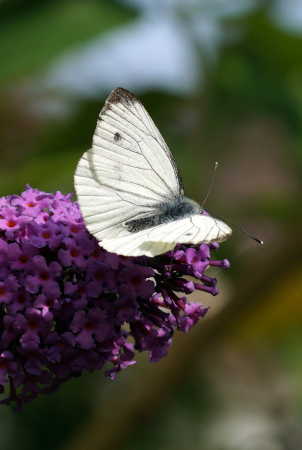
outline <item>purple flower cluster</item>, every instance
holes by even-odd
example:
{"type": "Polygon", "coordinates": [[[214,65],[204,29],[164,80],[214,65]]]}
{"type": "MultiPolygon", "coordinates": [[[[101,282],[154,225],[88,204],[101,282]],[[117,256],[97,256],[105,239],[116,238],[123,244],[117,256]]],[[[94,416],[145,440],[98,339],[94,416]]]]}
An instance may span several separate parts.
{"type": "Polygon", "coordinates": [[[109,363],[106,373],[112,379],[118,371],[134,364],[135,351],[148,351],[151,361],[157,361],[167,353],[175,330],[188,331],[208,310],[200,304],[188,302],[185,295],[198,290],[217,295],[216,280],[204,274],[210,265],[226,268],[230,265],[227,260],[211,260],[210,251],[219,245],[178,246],[175,250],[154,258],[133,258],[120,256],[106,252],[86,230],[77,203],[71,200],[71,195],[45,193],[28,186],[23,193],[0,198],[0,322],[1,326],[0,349],[0,392],[5,392],[6,396],[1,403],[14,403],[18,406],[34,398],[40,393],[50,392],[63,382],[86,371],[94,371],[109,363]]]}

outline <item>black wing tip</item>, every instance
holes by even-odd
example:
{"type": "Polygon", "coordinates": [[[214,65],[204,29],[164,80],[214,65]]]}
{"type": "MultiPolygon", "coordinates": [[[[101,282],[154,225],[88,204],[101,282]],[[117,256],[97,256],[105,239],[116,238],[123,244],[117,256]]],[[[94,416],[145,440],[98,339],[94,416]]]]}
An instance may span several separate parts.
{"type": "Polygon", "coordinates": [[[111,109],[110,107],[111,105],[120,103],[123,104],[127,104],[131,103],[138,102],[138,99],[129,91],[121,87],[118,87],[111,91],[111,92],[108,96],[102,109],[100,113],[100,120],[102,115],[102,114],[111,109]]]}
{"type": "Polygon", "coordinates": [[[133,94],[129,91],[121,87],[117,87],[119,88],[114,89],[109,95],[106,101],[107,102],[113,104],[122,102],[137,101],[137,100],[134,94],[133,94]]]}

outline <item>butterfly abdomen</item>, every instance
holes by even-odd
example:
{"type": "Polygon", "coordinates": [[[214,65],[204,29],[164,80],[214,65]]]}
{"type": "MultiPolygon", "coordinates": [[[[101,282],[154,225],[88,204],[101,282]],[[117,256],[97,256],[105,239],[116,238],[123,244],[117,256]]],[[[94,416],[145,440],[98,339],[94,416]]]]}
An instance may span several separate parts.
{"type": "Polygon", "coordinates": [[[200,206],[195,202],[185,197],[177,199],[174,202],[166,203],[158,205],[158,210],[162,212],[158,214],[138,219],[131,220],[126,222],[125,225],[129,232],[133,233],[149,228],[165,223],[171,222],[175,220],[180,219],[193,214],[198,214],[200,211],[200,206]]]}

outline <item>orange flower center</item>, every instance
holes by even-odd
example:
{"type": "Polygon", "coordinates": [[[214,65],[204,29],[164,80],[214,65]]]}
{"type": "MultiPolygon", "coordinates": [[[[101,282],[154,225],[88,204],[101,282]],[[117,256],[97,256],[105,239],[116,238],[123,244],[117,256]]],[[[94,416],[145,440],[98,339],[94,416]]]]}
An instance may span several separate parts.
{"type": "Polygon", "coordinates": [[[17,223],[15,220],[11,219],[7,221],[7,226],[11,228],[15,227],[17,223]]]}
{"type": "Polygon", "coordinates": [[[72,249],[70,252],[70,253],[72,257],[76,257],[79,256],[79,251],[76,249],[72,249]]]}
{"type": "Polygon", "coordinates": [[[5,295],[7,291],[5,287],[3,286],[1,286],[0,289],[0,296],[1,296],[5,295]]]}

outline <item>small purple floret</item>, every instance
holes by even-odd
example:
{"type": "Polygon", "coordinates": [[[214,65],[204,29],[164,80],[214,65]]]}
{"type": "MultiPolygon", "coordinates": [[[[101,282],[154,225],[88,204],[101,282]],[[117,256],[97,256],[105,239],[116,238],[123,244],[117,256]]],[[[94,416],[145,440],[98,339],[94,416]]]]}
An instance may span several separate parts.
{"type": "Polygon", "coordinates": [[[14,403],[18,407],[35,398],[38,394],[51,392],[63,382],[86,371],[98,370],[109,364],[105,375],[113,379],[119,371],[135,363],[135,352],[147,351],[151,361],[157,361],[168,353],[175,330],[186,332],[206,314],[208,308],[188,300],[186,295],[198,290],[214,295],[218,293],[215,279],[204,273],[210,266],[229,268],[228,260],[211,260],[211,251],[217,248],[218,244],[190,246],[178,245],[174,250],[154,258],[142,257],[137,258],[120,256],[106,252],[91,235],[87,232],[77,204],[71,200],[71,195],[45,193],[27,186],[24,193],[0,198],[0,323],[1,327],[0,350],[0,392],[6,392],[7,396],[0,402],[6,404],[14,403]]]}

